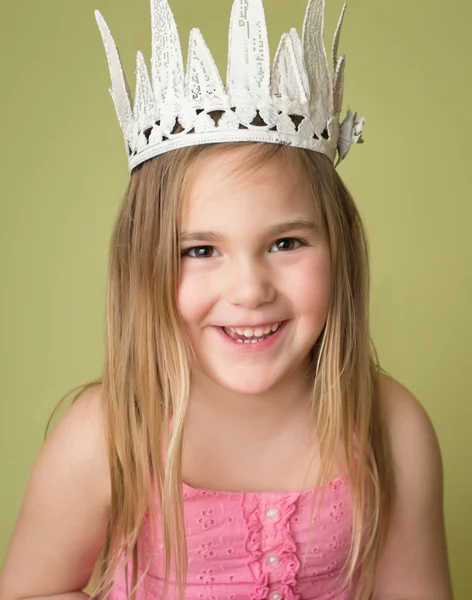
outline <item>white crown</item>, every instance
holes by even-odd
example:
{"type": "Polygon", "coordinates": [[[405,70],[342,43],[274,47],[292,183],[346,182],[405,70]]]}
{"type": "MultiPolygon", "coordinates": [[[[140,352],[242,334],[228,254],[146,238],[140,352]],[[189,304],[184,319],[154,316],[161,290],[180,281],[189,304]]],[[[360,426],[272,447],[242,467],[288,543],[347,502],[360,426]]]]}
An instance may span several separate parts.
{"type": "Polygon", "coordinates": [[[329,66],[323,39],[325,0],[309,0],[303,27],[302,40],[294,28],[282,36],[271,71],[268,36],[262,0],[235,0],[232,9],[229,39],[227,83],[225,87],[209,49],[198,29],[191,29],[187,67],[185,73],[180,41],[175,21],[167,0],[151,0],[152,32],[152,86],[142,53],[138,51],[136,93],[133,107],[117,48],[107,25],[99,11],[94,12],[103,38],[112,80],[111,93],[123,133],[131,171],[138,165],[160,154],[182,147],[209,143],[250,141],[274,143],[309,149],[326,155],[333,163],[338,152],[338,163],[344,159],[353,143],[362,143],[363,118],[358,120],[350,111],[340,126],[339,119],[343,104],[345,56],[337,57],[340,33],[346,6],[342,10],[334,38],[332,54],[333,73],[329,66]]]}

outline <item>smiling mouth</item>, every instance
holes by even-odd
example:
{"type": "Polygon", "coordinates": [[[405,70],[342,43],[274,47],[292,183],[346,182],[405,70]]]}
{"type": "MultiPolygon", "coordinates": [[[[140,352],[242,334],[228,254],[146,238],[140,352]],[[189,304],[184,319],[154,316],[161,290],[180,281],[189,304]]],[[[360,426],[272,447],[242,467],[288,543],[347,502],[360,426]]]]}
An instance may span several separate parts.
{"type": "Polygon", "coordinates": [[[238,343],[251,344],[261,342],[271,336],[278,331],[283,322],[279,322],[264,327],[252,328],[243,328],[221,327],[226,335],[238,343]]]}

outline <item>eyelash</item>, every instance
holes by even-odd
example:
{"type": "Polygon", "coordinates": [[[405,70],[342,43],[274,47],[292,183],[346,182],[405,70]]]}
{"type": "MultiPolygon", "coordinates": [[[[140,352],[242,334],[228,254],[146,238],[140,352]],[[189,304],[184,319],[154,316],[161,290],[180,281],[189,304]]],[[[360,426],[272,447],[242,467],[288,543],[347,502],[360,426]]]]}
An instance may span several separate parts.
{"type": "MultiPolygon", "coordinates": [[[[209,249],[214,248],[214,246],[208,245],[198,246],[192,247],[182,251],[181,257],[189,256],[187,257],[197,259],[214,258],[211,256],[191,256],[190,253],[192,251],[202,249],[209,249]]],[[[298,249],[303,246],[307,246],[309,244],[305,240],[298,238],[289,237],[287,238],[282,238],[274,242],[273,246],[279,244],[280,242],[291,241],[295,241],[301,245],[291,250],[279,250],[276,252],[289,252],[298,249]]]]}

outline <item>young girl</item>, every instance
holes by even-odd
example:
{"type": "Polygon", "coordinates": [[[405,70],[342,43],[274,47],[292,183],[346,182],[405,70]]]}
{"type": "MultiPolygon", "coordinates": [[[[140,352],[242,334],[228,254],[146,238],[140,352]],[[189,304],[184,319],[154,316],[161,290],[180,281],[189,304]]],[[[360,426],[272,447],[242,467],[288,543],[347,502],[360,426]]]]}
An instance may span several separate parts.
{"type": "Polygon", "coordinates": [[[97,14],[112,74],[112,94],[126,141],[131,178],[113,234],[108,282],[106,359],[102,379],[84,386],[41,450],[35,464],[0,579],[0,600],[53,597],[62,600],[81,600],[94,569],[92,596],[114,600],[179,598],[217,600],[452,600],[443,520],[441,455],[431,422],[411,392],[380,370],[369,332],[369,268],[365,232],[356,206],[334,167],[361,138],[363,122],[350,113],[339,127],[343,90],[344,57],[336,57],[341,21],[335,35],[333,73],[328,69],[323,41],[323,1],[310,1],[301,40],[294,29],[283,37],[271,72],[264,16],[260,0],[235,0],[232,14],[227,88],[223,86],[200,32],[192,30],[187,75],[184,71],[176,27],[166,0],[152,0],[153,38],[152,83],[139,53],[135,104],[132,110],[116,47],[101,14],[97,14]]]}

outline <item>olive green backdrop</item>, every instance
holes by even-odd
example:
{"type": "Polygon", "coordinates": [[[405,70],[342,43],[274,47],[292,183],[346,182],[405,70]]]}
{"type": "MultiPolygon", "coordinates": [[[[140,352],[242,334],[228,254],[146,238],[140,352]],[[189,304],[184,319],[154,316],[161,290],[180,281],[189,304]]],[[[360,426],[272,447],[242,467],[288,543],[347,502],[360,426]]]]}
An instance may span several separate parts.
{"type": "MultiPolygon", "coordinates": [[[[1,138],[0,150],[1,188],[0,244],[1,248],[0,372],[2,393],[0,420],[0,560],[1,564],[27,481],[28,474],[41,443],[47,418],[58,399],[73,386],[99,375],[103,356],[105,286],[108,243],[113,221],[129,176],[123,142],[110,96],[108,66],[92,10],[99,7],[112,29],[132,86],[136,50],[141,49],[149,59],[150,43],[149,5],[147,0],[3,0],[0,7],[1,138]]],[[[472,599],[472,526],[471,359],[472,249],[471,167],[470,76],[472,8],[467,0],[350,0],[340,50],[347,53],[346,103],[367,117],[364,146],[355,146],[340,171],[358,202],[368,231],[372,256],[372,332],[383,366],[414,392],[430,414],[439,436],[444,459],[446,522],[456,600],[472,599]]],[[[200,26],[225,78],[230,0],[172,0],[172,4],[186,48],[190,27],[200,26]]],[[[295,25],[300,32],[306,0],[265,0],[273,55],[281,34],[295,25]]],[[[327,29],[330,42],[342,1],[328,0],[327,29]]]]}

